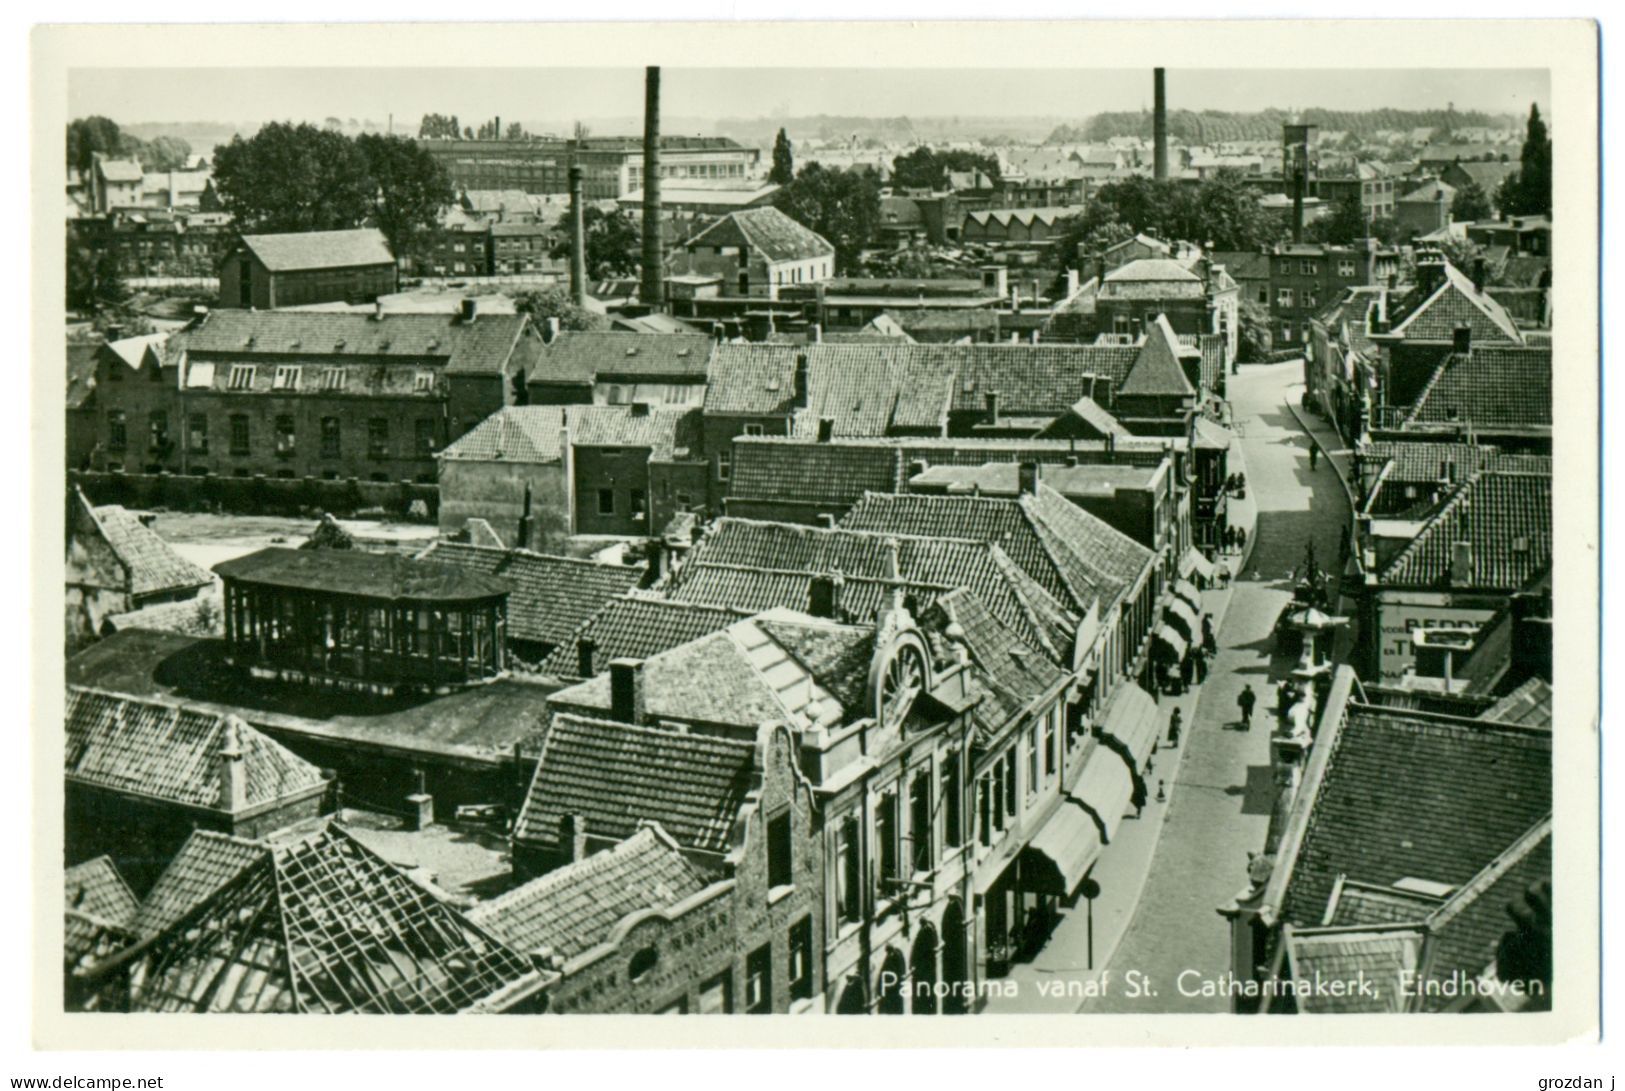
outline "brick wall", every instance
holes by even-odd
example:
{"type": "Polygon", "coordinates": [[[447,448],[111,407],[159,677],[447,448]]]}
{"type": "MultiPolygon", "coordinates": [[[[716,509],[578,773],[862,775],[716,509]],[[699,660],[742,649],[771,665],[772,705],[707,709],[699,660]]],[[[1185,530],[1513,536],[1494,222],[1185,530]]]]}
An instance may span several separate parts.
{"type": "Polygon", "coordinates": [[[93,503],[179,510],[210,510],[271,515],[308,516],[324,511],[345,518],[367,510],[384,510],[396,518],[417,521],[433,521],[439,508],[439,491],[436,485],[403,481],[379,482],[309,478],[281,479],[258,476],[243,478],[234,477],[90,472],[76,472],[69,475],[70,482],[81,486],[93,503]]]}

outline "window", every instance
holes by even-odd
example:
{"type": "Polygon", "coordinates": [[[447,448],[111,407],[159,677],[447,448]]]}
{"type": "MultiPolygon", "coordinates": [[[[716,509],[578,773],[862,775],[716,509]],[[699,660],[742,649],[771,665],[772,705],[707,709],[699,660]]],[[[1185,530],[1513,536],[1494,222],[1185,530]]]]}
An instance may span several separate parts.
{"type": "Polygon", "coordinates": [[[1283,323],[1281,330],[1281,337],[1284,343],[1292,341],[1292,325],[1289,323],[1283,323]]]}
{"type": "Polygon", "coordinates": [[[1268,290],[1267,286],[1260,286],[1258,293],[1258,302],[1261,304],[1267,305],[1268,301],[1268,290]]]}
{"type": "Polygon", "coordinates": [[[699,1014],[732,1014],[731,975],[725,971],[700,985],[698,1010],[699,1014]]]}
{"type": "Polygon", "coordinates": [[[944,801],[943,839],[945,847],[950,849],[959,847],[962,842],[962,782],[959,752],[953,751],[943,757],[941,784],[944,801]]]}
{"type": "Polygon", "coordinates": [[[208,421],[205,414],[191,414],[188,419],[189,448],[192,453],[199,454],[208,454],[208,421]]]}
{"type": "Polygon", "coordinates": [[[717,474],[719,481],[729,481],[731,473],[731,452],[726,451],[717,453],[717,474]]]}
{"type": "Polygon", "coordinates": [[[233,364],[230,369],[228,383],[229,390],[246,390],[252,388],[256,370],[254,365],[233,364]]]}
{"type": "Polygon", "coordinates": [[[627,975],[629,982],[635,982],[646,976],[659,964],[659,952],[654,946],[647,946],[635,952],[629,962],[627,975]]]}
{"type": "Polygon", "coordinates": [[[884,894],[889,896],[899,875],[898,845],[899,829],[898,799],[896,793],[888,793],[882,797],[876,810],[876,838],[878,857],[878,880],[884,894]]]}
{"type": "Polygon", "coordinates": [[[788,935],[788,973],[791,1001],[810,998],[813,994],[813,961],[811,916],[804,917],[790,928],[788,935]]]}
{"type": "Polygon", "coordinates": [[[127,436],[125,416],[124,412],[119,409],[108,412],[107,419],[108,447],[114,450],[123,450],[127,445],[127,436]]]}
{"type": "Polygon", "coordinates": [[[273,390],[298,390],[301,371],[300,366],[281,365],[276,368],[273,383],[273,390]]]}
{"type": "Polygon", "coordinates": [[[1026,793],[1029,799],[1036,793],[1040,782],[1039,765],[1042,725],[1035,724],[1023,741],[1026,754],[1026,793]]]}
{"type": "Polygon", "coordinates": [[[387,457],[389,453],[389,423],[387,418],[371,418],[368,422],[368,456],[375,459],[387,457]]]}
{"type": "Polygon", "coordinates": [[[1300,263],[1300,271],[1302,275],[1317,275],[1318,271],[1318,263],[1305,260],[1300,263]]]}
{"type": "Polygon", "coordinates": [[[229,420],[230,430],[230,452],[234,455],[247,455],[250,451],[250,424],[248,416],[240,414],[230,416],[229,420]]]}
{"type": "Polygon", "coordinates": [[[772,949],[770,944],[759,948],[747,955],[746,972],[745,1005],[747,1013],[758,1014],[770,1013],[772,1009],[772,949]]]}
{"type": "Polygon", "coordinates": [[[769,819],[767,826],[768,881],[770,887],[786,887],[794,884],[791,815],[789,810],[769,819]]]}
{"type": "Polygon", "coordinates": [[[912,870],[917,873],[930,871],[933,865],[934,845],[934,831],[932,821],[932,777],[929,768],[916,773],[910,788],[910,840],[912,870]]]}
{"type": "Polygon", "coordinates": [[[838,920],[844,923],[856,922],[861,917],[861,887],[860,836],[858,819],[854,816],[848,816],[841,823],[837,832],[836,855],[836,912],[838,920]]]}
{"type": "Polygon", "coordinates": [[[326,391],[339,391],[344,389],[346,382],[346,371],[339,367],[324,369],[321,380],[321,390],[326,391]]]}
{"type": "Polygon", "coordinates": [[[280,456],[288,456],[293,454],[295,449],[295,425],[294,418],[290,415],[279,415],[274,421],[275,449],[276,454],[280,456]]]}
{"type": "Polygon", "coordinates": [[[1014,817],[1017,811],[1017,771],[1014,752],[1007,752],[1004,759],[1005,767],[1005,791],[1004,795],[1005,811],[1007,817],[1014,817]]]}
{"type": "Polygon", "coordinates": [[[1277,305],[1280,307],[1291,308],[1294,304],[1294,293],[1292,289],[1288,288],[1280,288],[1277,293],[1277,305]]]}
{"type": "Polygon", "coordinates": [[[1046,777],[1055,775],[1058,767],[1058,732],[1057,723],[1060,713],[1059,706],[1051,709],[1045,721],[1045,739],[1044,744],[1046,777]]]}
{"type": "Polygon", "coordinates": [[[748,423],[743,426],[743,435],[748,436],[762,436],[764,433],[764,426],[756,423],[748,423]]]}
{"type": "Polygon", "coordinates": [[[149,448],[155,451],[163,449],[168,443],[167,413],[162,410],[154,410],[149,415],[149,448]]]}
{"type": "Polygon", "coordinates": [[[991,780],[987,775],[978,779],[976,787],[976,815],[978,838],[980,844],[984,847],[992,844],[992,803],[991,780]]]}
{"type": "Polygon", "coordinates": [[[630,489],[629,496],[631,515],[635,518],[643,518],[646,514],[646,499],[644,489],[630,489]]]}
{"type": "Polygon", "coordinates": [[[435,421],[431,419],[420,418],[415,421],[415,449],[420,456],[428,456],[433,454],[436,448],[435,421]]]}
{"type": "Polygon", "coordinates": [[[341,447],[341,432],[339,419],[335,417],[323,417],[320,423],[320,435],[321,457],[331,459],[340,457],[341,447]]]}
{"type": "Polygon", "coordinates": [[[597,510],[599,515],[608,516],[615,514],[615,495],[613,489],[599,489],[597,493],[597,510]]]}
{"type": "Polygon", "coordinates": [[[1352,278],[1356,276],[1356,265],[1354,261],[1350,260],[1339,260],[1337,271],[1340,278],[1352,278]]]}
{"type": "Polygon", "coordinates": [[[414,378],[414,391],[420,393],[433,392],[435,385],[435,372],[428,370],[418,370],[414,378]]]}
{"type": "Polygon", "coordinates": [[[123,365],[119,364],[112,364],[107,371],[107,380],[111,382],[122,382],[124,378],[123,371],[123,365]]]}

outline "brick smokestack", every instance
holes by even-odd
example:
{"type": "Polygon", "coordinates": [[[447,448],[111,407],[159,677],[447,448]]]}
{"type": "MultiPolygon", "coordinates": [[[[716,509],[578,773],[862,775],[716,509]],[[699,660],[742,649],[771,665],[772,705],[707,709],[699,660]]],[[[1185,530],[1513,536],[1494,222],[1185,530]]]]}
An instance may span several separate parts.
{"type": "Polygon", "coordinates": [[[586,278],[583,179],[583,169],[573,162],[569,167],[570,227],[571,241],[570,282],[572,300],[577,307],[586,306],[586,278]]]}
{"type": "Polygon", "coordinates": [[[646,90],[643,158],[642,273],[642,302],[647,306],[657,308],[664,304],[663,241],[661,231],[660,126],[660,70],[658,66],[648,66],[646,70],[646,90]]]}
{"type": "Polygon", "coordinates": [[[1165,181],[1168,177],[1167,116],[1165,80],[1165,68],[1154,68],[1154,95],[1153,118],[1154,153],[1154,178],[1158,181],[1165,181]]]}

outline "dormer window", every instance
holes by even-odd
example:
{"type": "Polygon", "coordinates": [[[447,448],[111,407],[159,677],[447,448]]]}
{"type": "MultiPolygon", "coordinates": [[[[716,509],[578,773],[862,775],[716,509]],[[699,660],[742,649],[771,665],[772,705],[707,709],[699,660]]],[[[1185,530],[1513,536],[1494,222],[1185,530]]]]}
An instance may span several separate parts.
{"type": "Polygon", "coordinates": [[[435,384],[435,372],[428,370],[420,370],[416,372],[414,383],[414,391],[420,393],[433,392],[435,384]]]}
{"type": "Polygon", "coordinates": [[[346,380],[346,371],[342,368],[326,368],[322,374],[321,389],[325,391],[339,391],[344,389],[346,380]]]}
{"type": "Polygon", "coordinates": [[[234,390],[247,390],[252,388],[255,376],[256,369],[254,365],[246,365],[238,364],[231,367],[228,379],[228,388],[234,390]]]}
{"type": "Polygon", "coordinates": [[[298,390],[301,370],[300,366],[283,365],[277,367],[274,377],[273,389],[293,391],[298,390]]]}

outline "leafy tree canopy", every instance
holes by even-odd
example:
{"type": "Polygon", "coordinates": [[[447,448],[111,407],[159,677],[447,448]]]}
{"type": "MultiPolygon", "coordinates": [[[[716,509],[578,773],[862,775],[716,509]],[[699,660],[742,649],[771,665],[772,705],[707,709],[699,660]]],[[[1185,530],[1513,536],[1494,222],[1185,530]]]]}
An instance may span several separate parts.
{"type": "Polygon", "coordinates": [[[792,218],[827,239],[835,249],[837,271],[846,272],[856,265],[860,254],[878,228],[880,215],[880,185],[875,173],[865,170],[839,170],[812,163],[802,168],[792,183],[774,194],[774,204],[792,218]]]}
{"type": "MultiPolygon", "coordinates": [[[[623,211],[606,212],[590,204],[582,211],[586,241],[585,262],[589,277],[627,277],[637,275],[641,266],[641,233],[639,224],[623,211]]],[[[567,212],[557,221],[557,234],[560,240],[550,253],[553,258],[569,258],[572,250],[570,216],[567,212]]]]}
{"type": "Polygon", "coordinates": [[[608,328],[608,322],[604,316],[578,306],[573,302],[567,290],[557,285],[550,285],[543,288],[522,292],[514,296],[516,311],[530,316],[534,322],[540,323],[550,318],[558,319],[563,330],[594,331],[608,328]]]}
{"type": "Polygon", "coordinates": [[[772,165],[768,178],[769,182],[780,185],[790,184],[794,177],[794,165],[792,145],[784,128],[779,128],[772,151],[772,165]]]}
{"type": "Polygon", "coordinates": [[[416,141],[404,137],[362,133],[355,141],[366,162],[368,172],[375,185],[371,217],[389,242],[393,253],[400,254],[407,252],[418,235],[436,225],[442,211],[456,199],[449,176],[441,163],[416,141]]]}
{"type": "Polygon", "coordinates": [[[115,122],[101,115],[71,120],[66,129],[66,164],[68,168],[82,173],[89,170],[97,152],[111,158],[137,159],[145,171],[159,172],[184,168],[192,154],[191,146],[181,138],[165,135],[146,141],[122,131],[115,122]]]}
{"type": "Polygon", "coordinates": [[[983,171],[997,188],[1002,183],[997,155],[962,149],[935,150],[927,146],[921,146],[893,160],[892,184],[900,188],[917,188],[938,191],[948,188],[948,172],[983,171]]]}
{"type": "Polygon", "coordinates": [[[247,140],[239,134],[229,143],[215,147],[214,184],[226,209],[234,215],[238,228],[246,233],[335,230],[357,227],[376,207],[378,187],[370,173],[367,156],[356,142],[337,132],[323,130],[309,124],[269,123],[247,140]]]}
{"type": "Polygon", "coordinates": [[[1452,203],[1451,218],[1458,222],[1473,222],[1492,218],[1491,201],[1481,185],[1474,181],[1470,181],[1458,190],[1452,203]]]}

